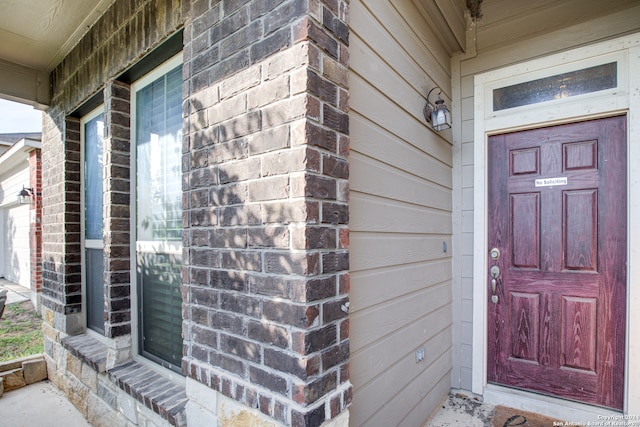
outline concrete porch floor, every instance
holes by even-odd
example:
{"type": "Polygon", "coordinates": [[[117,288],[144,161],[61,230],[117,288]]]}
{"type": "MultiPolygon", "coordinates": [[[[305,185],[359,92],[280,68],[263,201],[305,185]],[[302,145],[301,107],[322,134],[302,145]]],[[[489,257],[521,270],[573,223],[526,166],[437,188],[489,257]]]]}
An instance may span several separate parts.
{"type": "Polygon", "coordinates": [[[30,290],[27,288],[3,278],[0,278],[0,289],[7,289],[7,298],[6,305],[26,301],[30,299],[30,290]]]}
{"type": "Polygon", "coordinates": [[[447,398],[440,407],[422,427],[486,427],[491,426],[491,420],[496,408],[494,405],[486,404],[472,397],[454,393],[450,393],[447,398]]]}
{"type": "Polygon", "coordinates": [[[31,427],[35,426],[42,427],[86,427],[91,425],[58,388],[49,381],[45,380],[19,389],[4,393],[0,400],[0,425],[16,427],[31,427]]]}
{"type": "Polygon", "coordinates": [[[564,425],[580,426],[589,425],[606,425],[606,423],[600,424],[591,424],[552,418],[521,409],[510,408],[503,406],[497,406],[485,403],[476,397],[470,395],[451,392],[439,408],[422,427],[550,427],[564,425]]]}
{"type": "MultiPolygon", "coordinates": [[[[8,392],[4,392],[0,400],[0,426],[25,427],[37,426],[42,427],[85,427],[90,425],[82,415],[59,389],[49,381],[45,380],[8,392]]],[[[16,304],[30,300],[30,290],[18,284],[9,281],[0,277],[0,289],[7,289],[7,305],[16,304]]]]}

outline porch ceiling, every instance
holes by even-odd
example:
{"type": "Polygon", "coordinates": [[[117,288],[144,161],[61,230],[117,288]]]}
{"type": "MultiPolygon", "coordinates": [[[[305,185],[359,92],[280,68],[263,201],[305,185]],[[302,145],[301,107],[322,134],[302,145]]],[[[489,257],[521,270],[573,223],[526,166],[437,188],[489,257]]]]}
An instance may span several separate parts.
{"type": "Polygon", "coordinates": [[[104,11],[112,4],[114,0],[0,0],[0,97],[29,104],[39,108],[46,106],[49,101],[49,73],[75,45],[89,28],[93,25],[104,11]]]}
{"type": "MultiPolygon", "coordinates": [[[[49,103],[49,73],[75,45],[90,27],[115,0],[0,0],[0,97],[26,103],[42,109],[49,103]]],[[[483,0],[480,5],[482,16],[477,22],[476,47],[478,52],[495,48],[505,44],[580,23],[637,5],[638,0],[483,0]]],[[[427,20],[434,25],[450,53],[468,49],[465,16],[466,0],[413,0],[419,5],[427,20]]]]}
{"type": "Polygon", "coordinates": [[[424,18],[436,31],[449,54],[474,48],[478,53],[563,28],[573,26],[603,16],[624,10],[638,5],[638,0],[468,0],[414,0],[424,18]],[[465,14],[467,3],[474,5],[479,4],[479,10],[482,15],[476,22],[476,33],[472,36],[466,34],[467,26],[465,14]],[[467,43],[473,43],[473,39],[468,36],[475,37],[475,46],[467,46],[467,43]]]}
{"type": "Polygon", "coordinates": [[[476,46],[478,52],[495,48],[504,45],[589,21],[596,18],[624,10],[638,5],[638,0],[489,0],[481,0],[481,9],[482,17],[477,21],[476,46]]]}

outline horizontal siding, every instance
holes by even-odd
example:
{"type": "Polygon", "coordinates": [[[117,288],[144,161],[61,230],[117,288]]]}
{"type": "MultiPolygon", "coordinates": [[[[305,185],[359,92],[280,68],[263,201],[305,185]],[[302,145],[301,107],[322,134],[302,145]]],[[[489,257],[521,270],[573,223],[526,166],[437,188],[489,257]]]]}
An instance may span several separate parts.
{"type": "Polygon", "coordinates": [[[393,217],[388,215],[390,201],[381,197],[364,193],[354,193],[351,195],[352,205],[350,227],[351,232],[362,232],[366,231],[384,233],[390,230],[399,233],[428,234],[442,234],[447,235],[451,234],[451,216],[449,211],[393,200],[393,217]],[[424,221],[424,218],[429,218],[429,221],[424,221]]]}
{"type": "MultiPolygon", "coordinates": [[[[451,363],[451,346],[452,336],[450,328],[446,328],[438,333],[433,339],[425,343],[427,347],[424,360],[417,365],[413,354],[407,354],[394,365],[380,372],[372,382],[360,388],[361,398],[367,401],[374,407],[384,409],[371,415],[362,424],[368,426],[394,426],[399,425],[420,426],[434,409],[419,407],[418,411],[414,410],[415,406],[433,391],[436,395],[436,404],[441,402],[449,388],[449,371],[451,363]],[[418,422],[408,424],[402,421],[408,417],[418,422]],[[405,365],[415,365],[420,368],[406,370],[405,365]],[[440,389],[440,382],[446,380],[446,388],[440,389]]],[[[368,412],[361,413],[362,407],[354,405],[351,411],[351,417],[358,420],[367,418],[368,412]]]]}
{"type": "MultiPolygon", "coordinates": [[[[440,138],[425,138],[423,124],[417,127],[416,134],[406,139],[402,139],[380,127],[379,122],[374,123],[353,112],[351,124],[359,129],[358,138],[351,143],[352,149],[371,158],[377,159],[394,167],[451,189],[452,182],[450,158],[451,147],[440,138]],[[427,142],[433,142],[432,146],[428,146],[427,142]]],[[[364,82],[355,77],[354,84],[363,84],[364,82]]]]}
{"type": "MultiPolygon", "coordinates": [[[[364,349],[376,343],[381,343],[393,339],[394,343],[401,347],[391,348],[379,347],[380,351],[395,352],[402,352],[402,345],[406,344],[403,340],[410,336],[415,337],[410,330],[410,325],[414,325],[417,320],[423,322],[418,326],[425,333],[424,325],[429,324],[429,333],[441,321],[431,318],[428,324],[429,314],[436,312],[443,316],[448,315],[448,306],[451,301],[451,293],[446,282],[431,287],[427,287],[401,298],[391,299],[379,305],[355,312],[350,319],[350,326],[362,327],[363,331],[356,336],[350,338],[351,344],[355,347],[364,349]],[[441,310],[444,306],[446,310],[441,310]]],[[[372,371],[367,372],[352,368],[352,378],[361,379],[371,378],[377,376],[372,371]],[[358,376],[358,372],[362,372],[365,378],[358,376]]],[[[383,360],[388,356],[375,352],[368,352],[368,356],[357,355],[365,360],[375,358],[383,360]]],[[[420,340],[413,340],[413,346],[420,342],[420,340]]],[[[367,365],[365,370],[369,370],[371,366],[367,365]]],[[[444,326],[450,325],[445,322],[444,326]]]]}
{"type": "Polygon", "coordinates": [[[355,191],[378,196],[393,201],[401,201],[427,207],[450,211],[452,206],[450,188],[443,187],[384,163],[380,160],[367,157],[353,150],[350,157],[350,188],[355,191]]]}
{"type": "Polygon", "coordinates": [[[447,281],[451,274],[450,262],[448,258],[427,262],[421,262],[409,265],[398,265],[384,268],[358,271],[351,273],[351,282],[366,283],[366,286],[352,287],[350,309],[354,313],[379,304],[385,304],[396,298],[410,294],[426,287],[430,287],[447,281]]]}
{"type": "MultiPolygon", "coordinates": [[[[427,262],[444,257],[448,258],[448,254],[443,252],[443,242],[450,246],[450,239],[448,235],[445,240],[440,236],[385,233],[354,233],[351,238],[350,245],[350,262],[352,266],[352,271],[357,271],[382,268],[394,265],[410,265],[414,263],[427,262]]],[[[389,215],[394,215],[391,210],[389,215]]]]}
{"type": "Polygon", "coordinates": [[[12,167],[10,170],[4,170],[0,171],[0,207],[9,206],[13,205],[17,203],[17,196],[23,187],[31,187],[30,182],[30,177],[27,157],[25,154],[25,160],[20,165],[12,167]]]}
{"type": "Polygon", "coordinates": [[[442,87],[445,100],[450,98],[450,73],[448,56],[411,1],[357,0],[351,2],[350,71],[350,290],[350,377],[354,386],[353,401],[350,411],[350,426],[419,426],[445,396],[450,386],[452,329],[451,262],[450,254],[452,227],[452,150],[449,133],[437,134],[426,124],[422,113],[426,94],[436,81],[442,87]],[[416,364],[415,350],[420,347],[426,348],[426,359],[416,364]]]}
{"type": "MultiPolygon", "coordinates": [[[[430,79],[442,87],[446,94],[451,94],[450,65],[450,60],[445,48],[438,42],[438,35],[430,29],[423,19],[419,11],[412,2],[404,0],[365,0],[352,2],[350,6],[350,25],[352,30],[362,36],[363,40],[375,49],[382,58],[383,63],[393,64],[398,76],[405,81],[412,82],[414,87],[421,87],[430,79]],[[416,66],[421,69],[421,74],[412,73],[416,66]],[[413,64],[409,67],[403,67],[403,64],[413,64]]],[[[355,49],[350,38],[350,51],[353,56],[355,49]]],[[[351,55],[351,65],[354,59],[351,55]]]]}

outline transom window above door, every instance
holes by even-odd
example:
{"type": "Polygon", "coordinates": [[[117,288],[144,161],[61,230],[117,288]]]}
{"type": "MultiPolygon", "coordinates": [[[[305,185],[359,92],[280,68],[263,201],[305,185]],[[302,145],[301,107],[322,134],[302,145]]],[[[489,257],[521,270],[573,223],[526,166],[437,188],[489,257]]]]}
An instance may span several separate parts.
{"type": "Polygon", "coordinates": [[[537,79],[499,88],[493,90],[493,111],[497,111],[526,105],[555,100],[617,87],[617,62],[609,63],[537,79]]]}
{"type": "MultiPolygon", "coordinates": [[[[563,115],[569,105],[599,105],[603,103],[615,105],[616,99],[627,95],[628,68],[629,58],[627,52],[611,52],[601,55],[578,60],[559,54],[540,61],[546,63],[538,69],[532,69],[522,65],[514,65],[512,73],[501,69],[502,76],[482,85],[484,117],[488,120],[512,116],[520,116],[523,110],[541,118],[536,120],[546,122],[563,115]]],[[[476,91],[481,87],[476,84],[476,91]]],[[[530,115],[528,120],[535,120],[530,115]]],[[[477,91],[475,97],[479,99],[477,91]]]]}

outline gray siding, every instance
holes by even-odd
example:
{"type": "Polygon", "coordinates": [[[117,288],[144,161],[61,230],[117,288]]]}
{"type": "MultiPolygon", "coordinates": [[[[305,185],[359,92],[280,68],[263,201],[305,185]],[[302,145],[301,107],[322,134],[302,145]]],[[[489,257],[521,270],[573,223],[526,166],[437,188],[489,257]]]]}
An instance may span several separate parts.
{"type": "Polygon", "coordinates": [[[452,161],[451,132],[436,133],[425,122],[422,112],[427,92],[436,82],[448,103],[451,96],[450,62],[447,53],[411,2],[392,2],[385,0],[357,0],[351,2],[350,132],[351,136],[350,171],[350,327],[351,353],[350,374],[354,389],[350,424],[371,426],[420,425],[449,391],[452,360],[452,293],[451,289],[452,181],[452,161]],[[415,351],[422,346],[426,351],[426,359],[416,364],[415,351]]]}

